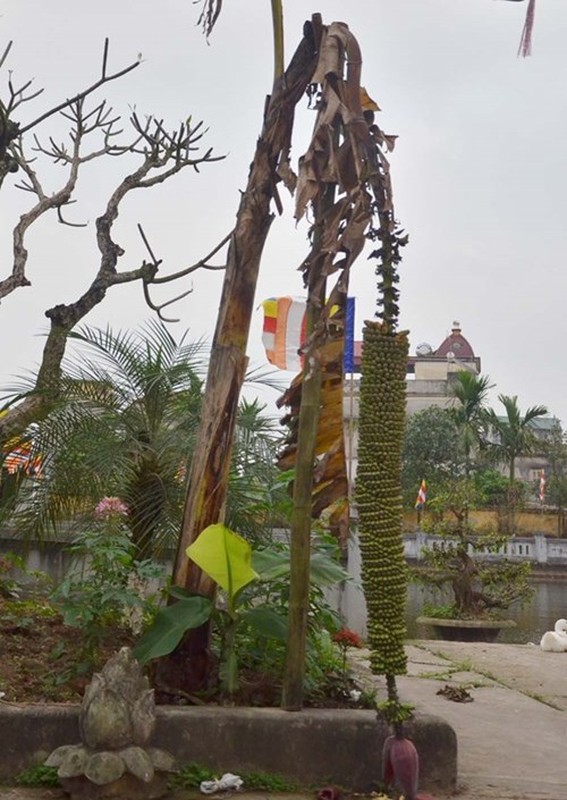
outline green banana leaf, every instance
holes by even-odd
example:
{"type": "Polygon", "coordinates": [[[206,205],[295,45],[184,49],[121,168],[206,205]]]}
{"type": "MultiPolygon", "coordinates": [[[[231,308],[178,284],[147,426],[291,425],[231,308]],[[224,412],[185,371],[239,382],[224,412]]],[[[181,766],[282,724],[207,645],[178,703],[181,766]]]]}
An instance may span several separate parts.
{"type": "Polygon", "coordinates": [[[157,614],[151,627],[142,637],[133,650],[134,655],[140,663],[144,664],[153,659],[167,655],[173,651],[179,643],[186,631],[198,627],[207,621],[212,614],[213,604],[209,599],[201,596],[196,596],[178,601],[172,605],[160,610],[157,614]]]}
{"type": "Polygon", "coordinates": [[[350,581],[351,579],[347,571],[336,561],[325,552],[316,552],[312,554],[310,567],[312,583],[320,587],[329,586],[346,581],[350,581]]]}
{"type": "Polygon", "coordinates": [[[289,574],[290,568],[290,556],[289,549],[283,550],[279,550],[267,548],[262,550],[254,550],[252,556],[252,565],[258,574],[260,581],[264,582],[274,580],[289,574]]]}
{"type": "Polygon", "coordinates": [[[239,590],[258,577],[257,572],[251,567],[252,551],[251,546],[245,539],[221,524],[213,524],[204,529],[195,541],[186,550],[187,556],[216,582],[220,587],[226,591],[231,603],[234,599],[239,590]]]}
{"type": "Polygon", "coordinates": [[[285,642],[287,639],[287,617],[268,607],[259,606],[250,609],[242,613],[241,620],[247,623],[257,633],[263,636],[285,642]]]}
{"type": "MultiPolygon", "coordinates": [[[[312,553],[310,561],[310,579],[312,584],[320,587],[329,586],[346,581],[352,581],[347,571],[325,550],[323,549],[312,553]]],[[[280,550],[273,550],[267,549],[253,552],[252,559],[252,565],[259,575],[259,581],[271,581],[289,574],[290,570],[290,553],[288,548],[280,550]]]]}

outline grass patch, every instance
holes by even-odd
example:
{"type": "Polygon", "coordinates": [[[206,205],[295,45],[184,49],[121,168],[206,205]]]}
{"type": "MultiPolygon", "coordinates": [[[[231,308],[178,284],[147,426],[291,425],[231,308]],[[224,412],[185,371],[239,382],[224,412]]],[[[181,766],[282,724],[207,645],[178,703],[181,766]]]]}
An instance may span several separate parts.
{"type": "Polygon", "coordinates": [[[470,660],[468,659],[457,663],[451,662],[452,665],[440,671],[423,672],[418,674],[416,677],[428,679],[449,680],[452,675],[462,672],[471,672],[476,671],[473,666],[470,660]]]}
{"type": "Polygon", "coordinates": [[[537,701],[554,709],[560,711],[564,710],[558,705],[547,699],[543,696],[537,693],[533,692],[526,691],[522,693],[537,701]]]}
{"type": "Polygon", "coordinates": [[[191,763],[181,769],[169,779],[169,786],[172,788],[179,788],[188,789],[199,788],[201,782],[212,780],[216,777],[214,772],[209,768],[196,763],[191,763]]]}
{"type": "Polygon", "coordinates": [[[487,683],[486,681],[479,680],[469,682],[458,684],[463,688],[468,689],[485,688],[489,688],[491,684],[487,683]]]}
{"type": "Polygon", "coordinates": [[[297,784],[277,774],[258,772],[246,772],[241,775],[244,782],[244,789],[249,790],[276,792],[290,792],[299,791],[301,787],[297,784]]]}

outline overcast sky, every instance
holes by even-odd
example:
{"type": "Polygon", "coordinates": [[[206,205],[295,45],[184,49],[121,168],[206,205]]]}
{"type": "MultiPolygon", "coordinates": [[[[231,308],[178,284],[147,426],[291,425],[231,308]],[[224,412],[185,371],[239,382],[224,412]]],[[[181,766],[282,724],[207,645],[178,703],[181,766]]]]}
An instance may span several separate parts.
{"type": "MultiPolygon", "coordinates": [[[[496,386],[494,393],[517,394],[521,408],[541,402],[567,423],[566,317],[567,185],[567,1],[537,0],[532,58],[515,57],[528,3],[475,0],[285,0],[286,53],[290,56],[301,37],[303,20],[319,10],[325,23],[344,20],[358,39],[363,53],[363,83],[382,108],[379,121],[384,131],[400,135],[391,159],[397,217],[411,236],[401,268],[401,325],[410,330],[412,353],[421,341],[437,347],[457,320],[496,386]]],[[[196,262],[231,229],[260,126],[264,100],[273,79],[269,0],[228,0],[208,46],[196,24],[199,7],[186,0],[98,0],[94,3],[59,0],[0,0],[1,43],[14,40],[8,64],[16,84],[33,77],[35,87],[46,87],[43,96],[21,110],[21,123],[97,79],[104,37],[111,41],[110,68],[122,67],[142,53],[144,63],[132,73],[103,90],[115,109],[127,117],[130,108],[159,116],[174,127],[190,115],[208,126],[206,144],[227,158],[196,173],[187,171],[157,189],[141,191],[123,206],[115,235],[126,251],[120,268],[137,268],[146,254],[135,230],[141,221],[167,273],[196,262]]],[[[12,376],[33,369],[39,359],[48,306],[74,300],[88,285],[98,264],[92,224],[127,164],[116,158],[108,168],[90,164],[69,217],[91,223],[87,229],[71,229],[44,218],[29,235],[29,287],[5,297],[0,308],[0,389],[13,382],[12,376]]],[[[294,227],[289,206],[286,219],[276,219],[263,258],[256,302],[277,294],[303,294],[298,266],[307,251],[305,226],[294,227]]],[[[170,311],[181,319],[173,332],[190,331],[190,337],[212,336],[222,281],[221,274],[195,274],[192,294],[170,311]]],[[[113,287],[104,303],[86,319],[88,323],[126,329],[149,318],[139,286],[113,287]]],[[[11,268],[11,230],[30,199],[7,180],[0,194],[0,267],[3,278],[11,268]]],[[[374,314],[376,291],[372,265],[363,258],[354,266],[350,287],[357,300],[356,331],[374,314]]],[[[255,311],[248,352],[254,365],[266,364],[261,342],[262,314],[255,311]]],[[[305,146],[313,118],[305,103],[298,113],[296,160],[305,146]]],[[[46,190],[56,191],[61,171],[49,171],[46,190]]],[[[39,131],[41,139],[56,129],[61,139],[60,128],[47,123],[39,131]]],[[[1,74],[3,98],[8,73],[1,74]]]]}

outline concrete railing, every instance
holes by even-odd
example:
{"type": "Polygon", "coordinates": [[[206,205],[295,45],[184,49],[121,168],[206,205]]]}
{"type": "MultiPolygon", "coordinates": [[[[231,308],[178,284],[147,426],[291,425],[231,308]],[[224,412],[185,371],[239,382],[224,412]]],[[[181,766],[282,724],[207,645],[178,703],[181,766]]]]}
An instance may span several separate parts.
{"type": "MultiPolygon", "coordinates": [[[[559,539],[539,534],[527,537],[514,537],[508,540],[497,553],[486,551],[479,556],[492,560],[497,560],[504,557],[519,561],[528,561],[535,564],[553,566],[567,565],[567,539],[559,539]]],[[[56,582],[61,580],[70,568],[77,565],[72,556],[66,549],[67,543],[51,542],[25,549],[20,541],[9,538],[0,537],[0,554],[10,551],[20,552],[26,558],[27,570],[45,573],[56,582]]],[[[407,560],[419,562],[422,558],[423,549],[436,543],[442,546],[444,538],[419,531],[404,534],[404,552],[407,560]]],[[[349,561],[358,560],[357,545],[353,548],[349,546],[349,561]]],[[[164,558],[163,563],[166,570],[170,567],[170,559],[164,558]]]]}
{"type": "MultiPolygon", "coordinates": [[[[368,793],[380,779],[383,742],[390,732],[389,726],[371,710],[329,709],[306,709],[295,714],[275,708],[217,707],[207,706],[181,707],[158,706],[157,723],[151,744],[171,752],[181,766],[196,762],[209,767],[219,774],[225,771],[267,772],[280,775],[306,787],[333,784],[368,793]]],[[[42,763],[57,746],[79,742],[79,707],[70,705],[18,704],[1,703],[0,708],[0,731],[6,731],[0,750],[0,779],[11,778],[29,767],[42,763]]],[[[442,719],[417,712],[413,720],[407,724],[407,734],[413,739],[420,754],[420,776],[425,789],[451,793],[456,789],[457,769],[457,740],[453,728],[442,719]]]]}
{"type": "MultiPolygon", "coordinates": [[[[511,537],[497,552],[492,552],[486,549],[477,553],[478,556],[491,560],[506,558],[516,561],[528,561],[535,564],[562,565],[567,565],[567,539],[557,539],[548,537],[543,534],[536,534],[528,537],[511,537]]],[[[404,535],[404,552],[407,560],[418,561],[422,560],[422,554],[424,549],[436,544],[442,547],[446,539],[442,537],[428,534],[422,531],[416,531],[404,535]]]]}

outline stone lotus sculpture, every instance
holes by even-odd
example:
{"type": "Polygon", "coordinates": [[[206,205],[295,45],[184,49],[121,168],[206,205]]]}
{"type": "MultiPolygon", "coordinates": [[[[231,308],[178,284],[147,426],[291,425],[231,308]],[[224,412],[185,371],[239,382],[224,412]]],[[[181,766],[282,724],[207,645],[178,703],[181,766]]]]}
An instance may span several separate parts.
{"type": "Polygon", "coordinates": [[[85,800],[97,800],[105,798],[122,798],[126,800],[153,800],[167,793],[167,774],[174,771],[174,759],[168,752],[147,746],[155,725],[155,706],[153,693],[130,649],[125,647],[107,662],[100,674],[95,674],[83,697],[79,720],[82,744],[61,746],[52,753],[45,763],[58,769],[58,775],[62,788],[74,798],[85,800]]]}

